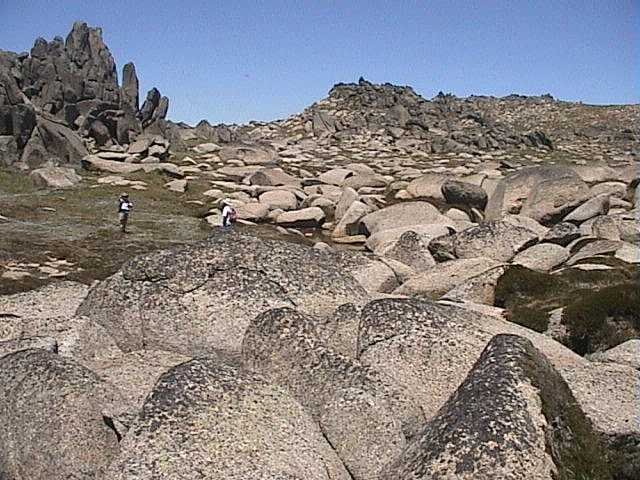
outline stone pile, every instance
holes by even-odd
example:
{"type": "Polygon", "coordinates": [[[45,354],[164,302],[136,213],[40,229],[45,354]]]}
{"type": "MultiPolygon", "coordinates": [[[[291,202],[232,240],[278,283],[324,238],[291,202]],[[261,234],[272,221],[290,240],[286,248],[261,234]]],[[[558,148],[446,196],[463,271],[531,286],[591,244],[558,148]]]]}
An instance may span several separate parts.
{"type": "Polygon", "coordinates": [[[336,84],[330,92],[328,98],[312,106],[296,119],[303,129],[300,133],[305,137],[310,136],[319,138],[331,136],[346,142],[364,131],[379,131],[397,145],[402,146],[414,144],[426,153],[436,153],[483,151],[521,145],[536,147],[553,148],[553,142],[542,131],[518,132],[510,131],[507,127],[481,109],[476,101],[458,99],[451,95],[440,94],[430,101],[415,93],[411,87],[394,86],[390,84],[376,85],[362,79],[358,84],[336,84]]]}
{"type": "Polygon", "coordinates": [[[548,95],[533,97],[513,95],[501,98],[478,96],[462,98],[440,93],[430,101],[417,94],[412,88],[387,84],[376,85],[362,79],[358,84],[337,84],[330,91],[328,97],[312,105],[302,113],[280,121],[265,123],[253,123],[241,130],[252,138],[276,140],[298,145],[331,143],[342,146],[367,146],[374,142],[382,146],[430,154],[494,152],[511,149],[548,151],[557,150],[566,155],[607,157],[612,154],[611,146],[619,153],[635,150],[640,133],[637,126],[640,115],[639,106],[602,107],[559,101],[548,95]]]}

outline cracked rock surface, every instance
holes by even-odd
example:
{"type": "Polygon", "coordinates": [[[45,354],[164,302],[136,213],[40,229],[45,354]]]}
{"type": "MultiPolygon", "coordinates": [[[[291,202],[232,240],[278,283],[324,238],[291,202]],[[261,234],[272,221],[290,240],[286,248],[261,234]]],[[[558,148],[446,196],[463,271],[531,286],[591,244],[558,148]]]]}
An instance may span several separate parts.
{"type": "Polygon", "coordinates": [[[366,293],[353,277],[341,270],[339,261],[329,252],[323,252],[287,242],[264,240],[232,233],[222,233],[207,241],[177,249],[153,253],[139,257],[128,263],[117,273],[92,289],[78,310],[79,314],[88,316],[106,329],[124,352],[145,349],[168,350],[187,355],[196,355],[211,352],[226,352],[233,355],[239,352],[244,332],[251,318],[268,309],[280,307],[293,307],[313,315],[327,315],[342,303],[361,303],[367,299],[366,293]]]}

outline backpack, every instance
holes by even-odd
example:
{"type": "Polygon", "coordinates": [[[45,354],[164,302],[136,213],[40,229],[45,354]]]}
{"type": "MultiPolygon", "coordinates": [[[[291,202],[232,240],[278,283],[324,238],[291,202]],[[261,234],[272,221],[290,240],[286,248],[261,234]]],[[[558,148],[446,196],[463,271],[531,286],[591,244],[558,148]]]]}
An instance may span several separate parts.
{"type": "Polygon", "coordinates": [[[234,221],[237,219],[238,215],[236,210],[232,207],[231,208],[229,216],[230,220],[234,221]]]}

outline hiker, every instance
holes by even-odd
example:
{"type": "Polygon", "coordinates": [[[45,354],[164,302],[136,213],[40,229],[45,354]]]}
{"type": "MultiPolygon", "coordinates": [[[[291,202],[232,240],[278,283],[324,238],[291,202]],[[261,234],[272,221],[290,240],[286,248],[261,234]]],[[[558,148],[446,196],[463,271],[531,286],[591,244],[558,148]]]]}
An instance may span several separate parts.
{"type": "Polygon", "coordinates": [[[121,226],[122,233],[127,233],[126,228],[130,211],[133,207],[133,203],[131,202],[127,193],[122,193],[119,199],[119,218],[121,226]]]}
{"type": "Polygon", "coordinates": [[[237,214],[235,210],[232,206],[229,199],[224,199],[222,202],[222,225],[225,229],[231,227],[233,221],[235,221],[237,217],[237,214]]]}

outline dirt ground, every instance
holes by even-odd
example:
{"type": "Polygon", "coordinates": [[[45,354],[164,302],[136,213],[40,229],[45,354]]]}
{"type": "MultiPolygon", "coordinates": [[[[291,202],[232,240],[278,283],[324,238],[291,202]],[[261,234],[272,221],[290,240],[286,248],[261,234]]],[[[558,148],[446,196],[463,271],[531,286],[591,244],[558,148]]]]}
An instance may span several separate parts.
{"type": "Polygon", "coordinates": [[[83,180],[79,187],[66,190],[38,190],[23,173],[0,169],[0,295],[31,289],[58,279],[74,280],[87,283],[107,277],[116,271],[123,262],[135,255],[156,249],[206,238],[212,229],[201,219],[209,207],[188,203],[191,194],[177,194],[162,187],[168,181],[165,177],[145,175],[146,191],[128,190],[125,186],[97,185],[97,178],[83,171],[83,180]],[[135,206],[130,218],[130,233],[124,234],[119,231],[117,210],[119,194],[125,190],[129,191],[135,206]]]}

